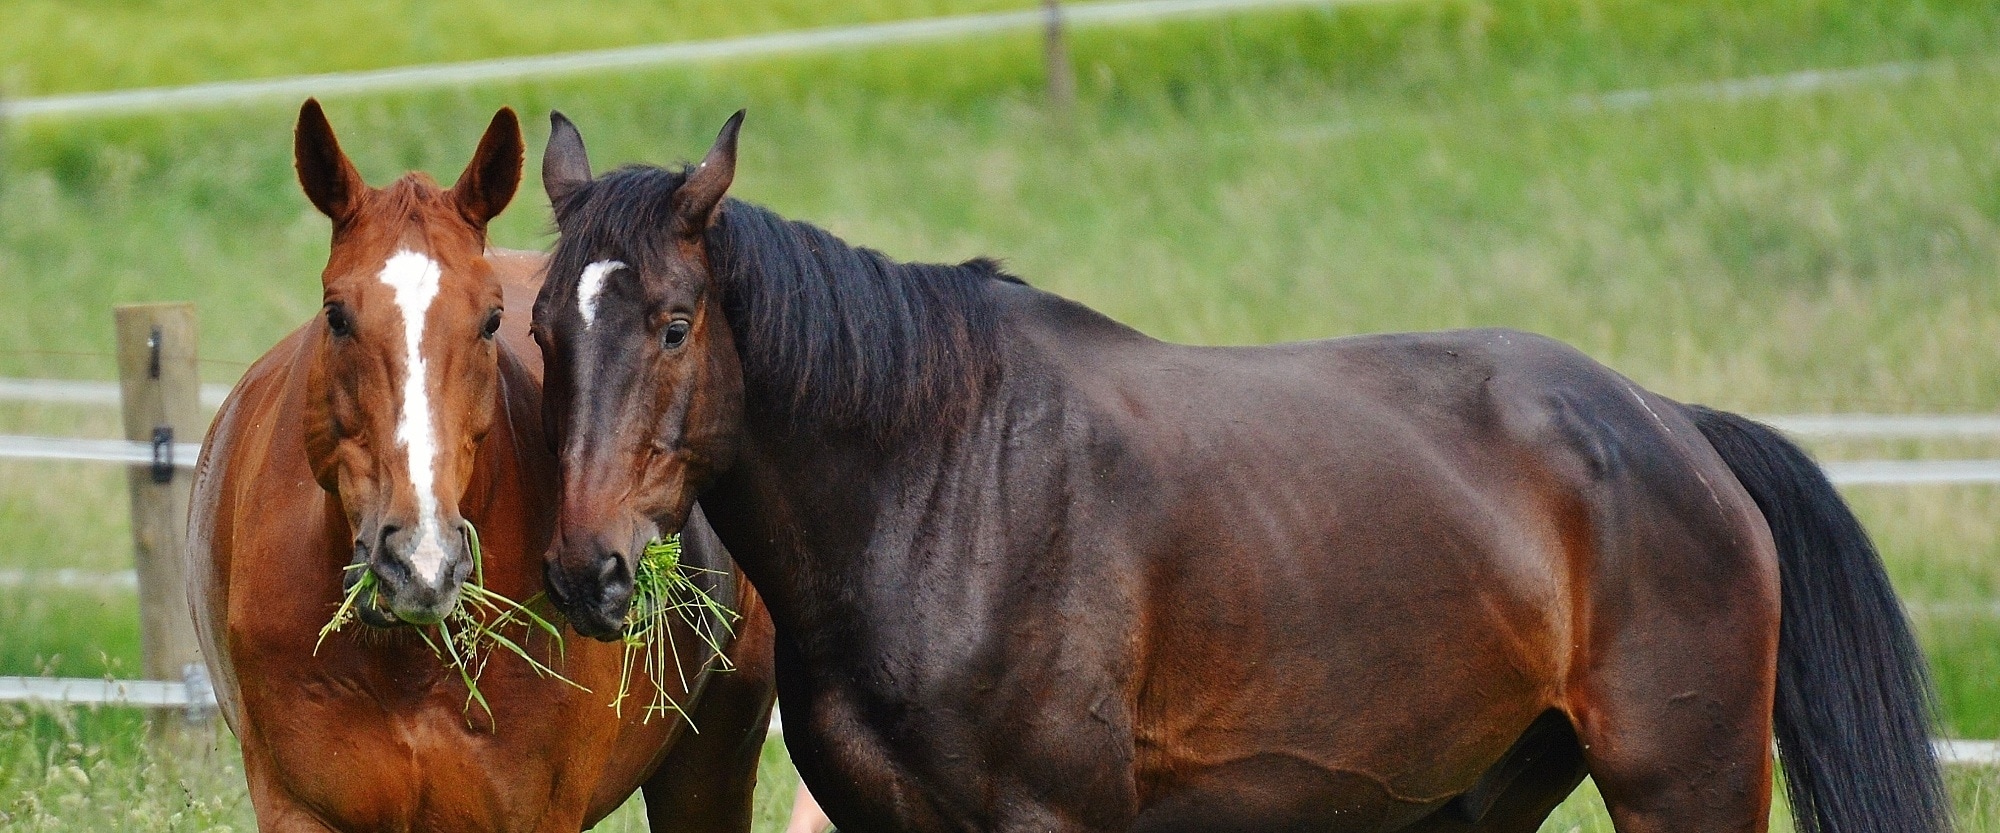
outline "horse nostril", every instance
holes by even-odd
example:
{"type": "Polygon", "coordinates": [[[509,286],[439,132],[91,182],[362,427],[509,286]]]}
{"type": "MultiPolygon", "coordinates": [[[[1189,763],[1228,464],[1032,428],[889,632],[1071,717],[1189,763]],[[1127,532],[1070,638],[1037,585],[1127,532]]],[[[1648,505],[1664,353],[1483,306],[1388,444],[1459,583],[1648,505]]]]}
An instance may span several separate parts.
{"type": "Polygon", "coordinates": [[[609,554],[600,564],[598,580],[601,598],[612,599],[628,594],[631,586],[631,580],[625,565],[625,559],[619,554],[609,554]]]}
{"type": "Polygon", "coordinates": [[[569,605],[569,595],[561,581],[561,573],[553,563],[545,563],[544,568],[544,574],[545,588],[553,602],[561,609],[567,609],[569,605]]]}
{"type": "Polygon", "coordinates": [[[410,583],[412,577],[407,563],[402,559],[391,557],[383,557],[375,560],[371,566],[373,570],[384,583],[393,588],[405,586],[410,583]]]}

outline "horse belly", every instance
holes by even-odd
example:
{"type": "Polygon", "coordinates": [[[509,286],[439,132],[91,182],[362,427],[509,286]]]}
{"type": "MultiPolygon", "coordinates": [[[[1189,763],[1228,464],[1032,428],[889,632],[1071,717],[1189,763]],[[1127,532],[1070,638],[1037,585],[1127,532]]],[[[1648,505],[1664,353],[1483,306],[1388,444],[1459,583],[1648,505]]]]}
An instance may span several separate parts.
{"type": "Polygon", "coordinates": [[[1143,829],[1292,829],[1386,831],[1408,827],[1474,786],[1561,695],[1562,628],[1545,614],[1556,606],[1522,604],[1493,576],[1507,559],[1536,559],[1532,552],[1479,552],[1481,545],[1449,561],[1488,566],[1470,573],[1439,569],[1412,576],[1403,558],[1341,558],[1338,577],[1308,567],[1281,576],[1237,577],[1248,584],[1216,592],[1217,570],[1204,573],[1209,605],[1181,605],[1154,656],[1135,726],[1146,793],[1143,829]],[[1254,613],[1226,604],[1227,599],[1261,599],[1254,613]]]}
{"type": "Polygon", "coordinates": [[[1204,770],[1177,791],[1147,806],[1132,826],[1135,831],[1386,831],[1398,830],[1426,816],[1449,801],[1450,797],[1418,801],[1400,795],[1369,773],[1325,769],[1318,764],[1280,755],[1257,756],[1204,770]]]}
{"type": "MultiPolygon", "coordinates": [[[[1489,711],[1475,720],[1436,725],[1425,731],[1400,730],[1390,736],[1373,733],[1361,738],[1330,733],[1315,742],[1246,744],[1235,749],[1209,748],[1187,755],[1167,778],[1156,772],[1135,830],[1249,830],[1390,831],[1403,829],[1471,790],[1507,758],[1510,747],[1534,721],[1534,710],[1524,704],[1512,720],[1489,711]]],[[[1293,732],[1273,729],[1263,734],[1282,737],[1293,732]]]]}

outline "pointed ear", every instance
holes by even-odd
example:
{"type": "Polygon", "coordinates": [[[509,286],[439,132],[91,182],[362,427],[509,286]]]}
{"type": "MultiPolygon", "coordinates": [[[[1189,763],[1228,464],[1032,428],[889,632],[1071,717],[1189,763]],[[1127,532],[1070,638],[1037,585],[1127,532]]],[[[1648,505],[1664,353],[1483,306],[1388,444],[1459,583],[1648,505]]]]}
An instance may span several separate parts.
{"type": "Polygon", "coordinates": [[[737,153],[737,138],[746,111],[738,110],[723,126],[713,146],[704,159],[688,176],[684,184],[675,192],[673,208],[675,219],[686,233],[697,234],[705,232],[713,220],[715,211],[732,183],[737,153]]]}
{"type": "Polygon", "coordinates": [[[478,145],[473,158],[450,191],[461,214],[477,228],[484,228],[491,219],[503,211],[513,198],[520,181],[524,159],[524,145],[518,118],[512,108],[502,108],[494,117],[478,145]]]}
{"type": "Polygon", "coordinates": [[[591,182],[590,166],[583,141],[577,128],[560,111],[551,111],[551,132],[542,165],[543,184],[552,206],[559,209],[564,201],[591,182]]]}
{"type": "Polygon", "coordinates": [[[300,183],[309,200],[339,228],[358,211],[368,187],[342,151],[317,99],[308,99],[301,108],[295,131],[295,166],[300,183]]]}

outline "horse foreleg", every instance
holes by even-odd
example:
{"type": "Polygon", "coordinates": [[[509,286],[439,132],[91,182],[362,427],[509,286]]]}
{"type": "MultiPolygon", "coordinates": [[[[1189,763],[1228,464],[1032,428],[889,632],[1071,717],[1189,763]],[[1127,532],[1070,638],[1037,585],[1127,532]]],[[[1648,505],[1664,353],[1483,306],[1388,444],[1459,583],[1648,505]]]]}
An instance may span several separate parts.
{"type": "Polygon", "coordinates": [[[650,830],[710,833],[741,833],[750,829],[754,788],[775,695],[770,623],[760,606],[749,613],[729,651],[735,669],[711,674],[688,717],[698,732],[684,732],[652,777],[642,786],[650,830]]]}
{"type": "Polygon", "coordinates": [[[244,746],[244,771],[258,830],[262,833],[334,833],[335,828],[326,823],[269,775],[270,762],[248,743],[244,746]]]}

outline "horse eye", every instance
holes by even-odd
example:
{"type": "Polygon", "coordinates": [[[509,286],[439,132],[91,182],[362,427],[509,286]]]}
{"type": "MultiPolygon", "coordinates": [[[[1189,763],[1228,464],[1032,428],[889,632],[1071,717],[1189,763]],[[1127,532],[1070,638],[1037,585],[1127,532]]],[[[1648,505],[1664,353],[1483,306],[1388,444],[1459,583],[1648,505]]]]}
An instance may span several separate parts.
{"type": "Polygon", "coordinates": [[[326,308],[327,325],[334,336],[345,338],[352,335],[352,322],[346,310],[338,304],[329,304],[326,308]]]}
{"type": "Polygon", "coordinates": [[[691,329],[690,323],[683,319],[676,319],[667,326],[662,333],[662,344],[665,349],[676,349],[685,343],[691,329]]]}
{"type": "Polygon", "coordinates": [[[490,312],[482,328],[481,334],[482,338],[489,339],[493,338],[497,332],[500,326],[502,313],[499,309],[490,312]]]}

